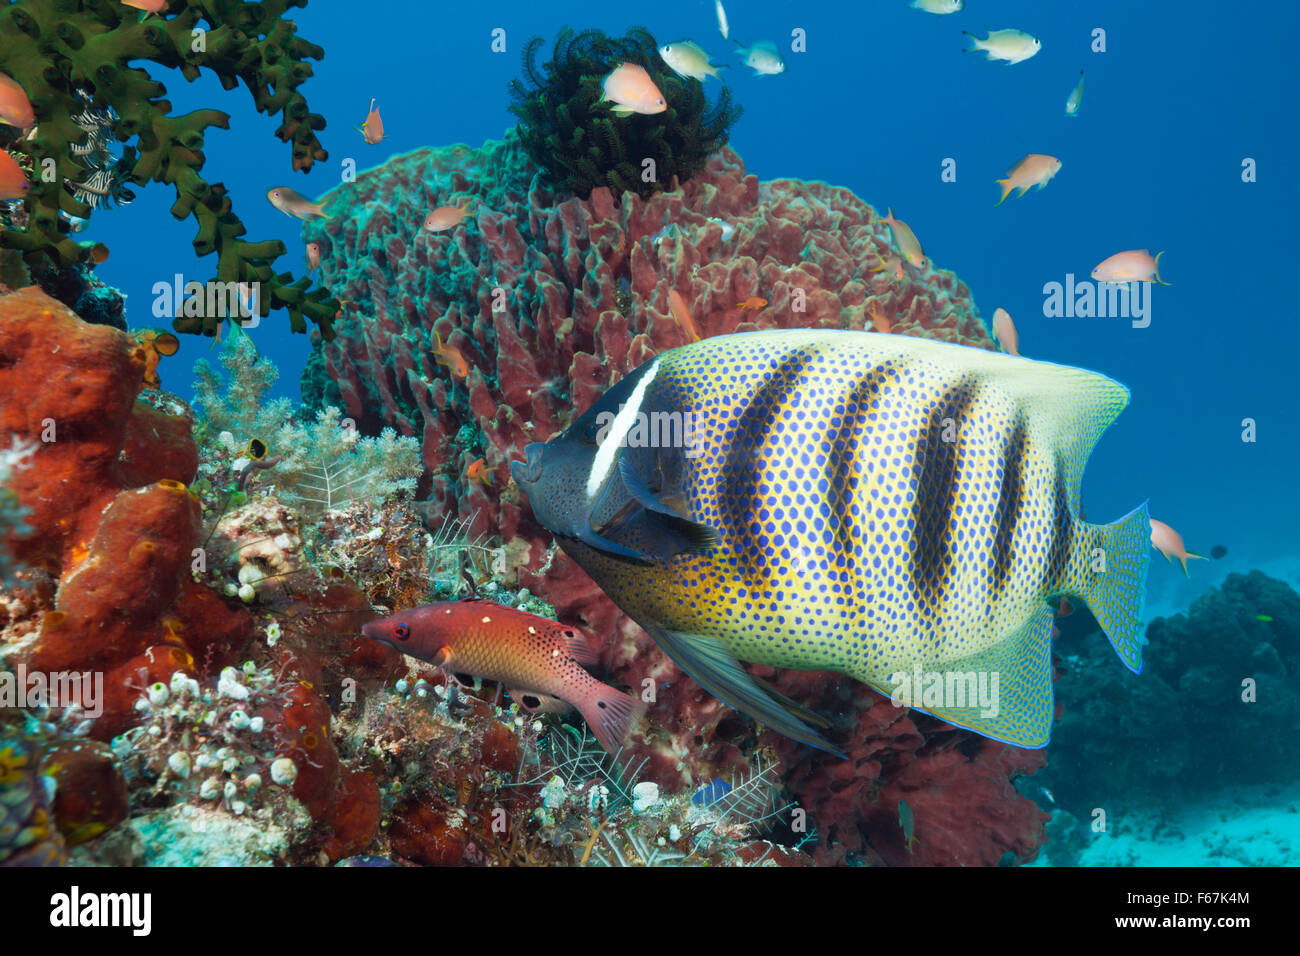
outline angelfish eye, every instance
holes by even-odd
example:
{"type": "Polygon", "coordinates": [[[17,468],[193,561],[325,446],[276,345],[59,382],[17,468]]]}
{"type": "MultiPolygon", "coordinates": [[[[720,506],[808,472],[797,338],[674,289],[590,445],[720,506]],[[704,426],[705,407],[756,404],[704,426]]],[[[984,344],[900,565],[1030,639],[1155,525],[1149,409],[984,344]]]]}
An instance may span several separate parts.
{"type": "Polygon", "coordinates": [[[409,626],[404,623],[399,623],[394,628],[394,635],[400,640],[404,641],[409,637],[410,631],[409,626]]]}

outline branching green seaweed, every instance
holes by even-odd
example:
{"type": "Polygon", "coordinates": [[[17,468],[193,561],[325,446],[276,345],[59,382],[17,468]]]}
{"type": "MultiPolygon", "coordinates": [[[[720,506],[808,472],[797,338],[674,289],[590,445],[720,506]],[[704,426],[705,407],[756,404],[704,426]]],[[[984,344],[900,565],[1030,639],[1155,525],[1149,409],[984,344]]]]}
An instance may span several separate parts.
{"type": "Polygon", "coordinates": [[[703,168],[709,156],[726,144],[729,130],[742,113],[725,86],[711,107],[699,81],[679,77],[662,63],[654,37],[643,28],[634,28],[623,38],[612,38],[596,30],[576,32],[566,26],[556,39],[551,60],[538,70],[535,59],[544,41],[534,37],[523,49],[522,77],[511,82],[512,112],[520,119],[519,134],[526,151],[552,184],[586,198],[594,187],[607,186],[617,194],[633,190],[644,198],[686,180],[703,168]],[[665,114],[616,117],[601,100],[603,78],[623,61],[643,65],[669,104],[665,114]],[[654,159],[655,176],[646,182],[641,172],[645,159],[654,159]]]}
{"type": "MultiPolygon", "coordinates": [[[[200,228],[192,246],[200,257],[216,252],[218,282],[261,283],[260,311],[286,308],[294,331],[305,332],[310,318],[328,339],[338,306],[325,289],[309,290],[310,280],[273,272],[273,261],[286,251],[281,241],[246,242],[244,224],[233,212],[225,186],[202,179],[204,134],[209,127],[229,128],[229,115],[211,108],[173,116],[165,87],[133,63],[149,63],[178,70],[190,82],[205,68],[214,71],[226,91],[244,83],[259,111],[283,117],[276,136],[292,145],[293,169],[304,172],[328,156],[315,135],[326,124],[322,116],[312,113],[298,87],[313,74],[308,59],[322,59],[323,49],[297,36],[295,22],[282,16],[289,8],[306,6],[308,0],[264,0],[258,4],[225,0],[173,0],[166,15],[142,18],[139,11],[114,0],[20,0],[0,5],[0,69],[22,84],[35,110],[36,128],[7,145],[34,173],[20,221],[0,230],[0,248],[19,250],[30,266],[65,265],[83,260],[88,251],[70,237],[70,218],[86,219],[97,206],[130,200],[127,184],[168,183],[178,196],[170,211],[178,220],[193,216],[200,228]],[[109,135],[125,144],[119,156],[106,150],[109,135]]],[[[179,317],[173,323],[178,331],[216,335],[221,316],[179,317]]]]}

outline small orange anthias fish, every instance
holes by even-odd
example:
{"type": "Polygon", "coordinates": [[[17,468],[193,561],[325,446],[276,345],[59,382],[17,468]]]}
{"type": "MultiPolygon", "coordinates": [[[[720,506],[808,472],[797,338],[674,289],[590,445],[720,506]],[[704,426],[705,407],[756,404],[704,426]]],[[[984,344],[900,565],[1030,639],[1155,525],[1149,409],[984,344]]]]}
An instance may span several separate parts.
{"type": "Polygon", "coordinates": [[[870,271],[882,271],[893,276],[897,280],[903,279],[904,275],[901,258],[894,256],[886,258],[876,253],[877,258],[880,263],[879,267],[875,267],[870,271]]]}
{"type": "Polygon", "coordinates": [[[609,109],[618,116],[628,116],[634,113],[650,115],[666,112],[667,108],[665,99],[644,67],[633,63],[622,63],[602,80],[602,96],[600,102],[609,102],[613,104],[609,109]]]}
{"type": "Polygon", "coordinates": [[[486,466],[484,458],[480,457],[474,461],[467,467],[466,474],[466,478],[471,481],[477,481],[489,487],[493,486],[492,470],[486,466]]]}
{"type": "Polygon", "coordinates": [[[468,215],[474,200],[470,199],[460,206],[448,205],[437,208],[428,214],[423,223],[423,229],[430,232],[444,231],[458,225],[468,215]]]}
{"type": "Polygon", "coordinates": [[[993,330],[999,344],[1006,353],[1018,356],[1018,333],[1011,317],[1005,309],[1000,307],[995,310],[993,322],[993,330]]]}
{"type": "Polygon", "coordinates": [[[616,753],[632,724],[645,710],[644,703],[595,679],[582,666],[596,663],[596,656],[581,633],[574,628],[526,612],[483,601],[471,600],[426,605],[393,614],[364,626],[361,633],[413,657],[433,663],[448,674],[464,674],[500,682],[518,700],[531,694],[543,705],[552,697],[573,705],[580,712],[605,750],[616,753]]]}
{"type": "Polygon", "coordinates": [[[317,217],[328,219],[333,218],[324,212],[321,203],[314,203],[291,188],[287,187],[275,187],[267,192],[268,201],[277,209],[292,217],[304,220],[317,217]]]}
{"type": "Polygon", "coordinates": [[[752,296],[738,303],[740,311],[748,310],[758,311],[764,308],[768,305],[768,301],[764,298],[756,296],[752,296]]]}
{"type": "Polygon", "coordinates": [[[448,368],[452,375],[458,378],[465,378],[469,372],[469,364],[459,349],[454,346],[443,343],[436,330],[433,334],[434,342],[434,348],[433,352],[436,362],[448,368]]]}
{"type": "Polygon", "coordinates": [[[1208,560],[1203,556],[1188,552],[1181,536],[1177,531],[1168,525],[1155,519],[1149,519],[1152,545],[1164,555],[1167,560],[1179,559],[1186,576],[1190,576],[1187,566],[1187,559],[1195,559],[1208,560]]]}
{"type": "Polygon", "coordinates": [[[33,108],[22,86],[5,73],[0,72],[0,122],[26,131],[36,123],[33,108]]]}
{"type": "Polygon", "coordinates": [[[668,295],[671,314],[688,338],[688,342],[698,342],[700,337],[691,312],[682,296],[674,289],[670,289],[668,295]]]}
{"type": "Polygon", "coordinates": [[[1074,611],[1073,605],[1063,594],[1060,598],[1058,606],[1055,612],[1055,616],[1061,618],[1070,616],[1074,611]]]}
{"type": "Polygon", "coordinates": [[[318,242],[310,242],[305,245],[306,260],[309,267],[307,274],[309,277],[315,269],[319,267],[320,263],[321,247],[318,242]]]}
{"type": "Polygon", "coordinates": [[[1162,285],[1171,285],[1159,277],[1158,266],[1159,259],[1163,252],[1158,253],[1153,258],[1148,249],[1124,251],[1111,256],[1096,266],[1091,273],[1091,277],[1098,282],[1115,283],[1124,283],[1137,281],[1148,282],[1155,282],[1162,285]]]}
{"type": "Polygon", "coordinates": [[[159,14],[166,11],[170,0],[121,0],[121,3],[126,6],[141,10],[148,14],[159,14]]]}
{"type": "Polygon", "coordinates": [[[375,106],[376,100],[372,98],[367,116],[362,126],[356,128],[362,133],[364,142],[370,145],[378,144],[384,137],[383,123],[379,111],[375,106]]]}
{"type": "Polygon", "coordinates": [[[878,332],[888,334],[892,332],[892,324],[888,318],[880,312],[877,304],[874,300],[869,303],[868,309],[873,328],[878,332]]]}
{"type": "MultiPolygon", "coordinates": [[[[890,207],[886,218],[882,221],[891,228],[896,243],[901,256],[917,269],[925,269],[928,265],[928,261],[923,254],[922,246],[912,230],[905,222],[895,219],[890,207]]],[[[897,278],[902,278],[901,262],[898,268],[897,278]]]]}
{"type": "Polygon", "coordinates": [[[31,187],[22,168],[18,163],[7,151],[0,149],[0,200],[22,199],[31,187]]]}

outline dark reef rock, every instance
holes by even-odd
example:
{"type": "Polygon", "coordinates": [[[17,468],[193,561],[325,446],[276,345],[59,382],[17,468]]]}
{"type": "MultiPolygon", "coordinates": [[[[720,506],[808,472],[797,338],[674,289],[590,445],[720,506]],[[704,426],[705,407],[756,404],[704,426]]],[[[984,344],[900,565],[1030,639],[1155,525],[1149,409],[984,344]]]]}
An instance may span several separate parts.
{"type": "Polygon", "coordinates": [[[1155,620],[1148,626],[1144,673],[1138,676],[1116,667],[1113,652],[1086,612],[1064,619],[1055,647],[1057,662],[1056,694],[1062,713],[1054,730],[1048,767],[1041,773],[1061,804],[1083,818],[1094,807],[1141,799],[1186,801],[1189,797],[1217,790],[1224,785],[1292,781],[1300,774],[1300,740],[1295,732],[1300,718],[1300,595],[1285,584],[1255,570],[1247,575],[1233,574],[1194,601],[1188,613],[1155,620]]]}

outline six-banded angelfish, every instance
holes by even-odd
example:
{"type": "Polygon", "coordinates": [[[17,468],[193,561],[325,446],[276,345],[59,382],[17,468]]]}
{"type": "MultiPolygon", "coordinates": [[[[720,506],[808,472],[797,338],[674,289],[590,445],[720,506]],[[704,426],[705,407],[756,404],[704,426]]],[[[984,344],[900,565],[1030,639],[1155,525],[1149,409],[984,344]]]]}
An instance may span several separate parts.
{"type": "Polygon", "coordinates": [[[628,374],[556,439],[526,447],[527,461],[512,463],[513,479],[559,544],[682,669],[722,700],[795,739],[835,751],[813,724],[827,722],[752,678],[738,662],[840,672],[950,723],[1023,747],[1042,747],[1049,739],[1053,712],[1050,649],[1054,605],[1061,594],[1086,603],[1127,667],[1140,672],[1143,604],[1150,531],[1145,503],[1112,525],[1089,524],[1081,518],[1080,483],[1089,452],[1128,402],[1127,388],[1095,372],[918,338],[832,330],[788,330],[714,337],[663,353],[628,374]],[[646,437],[673,418],[693,422],[690,449],[646,437]]]}

